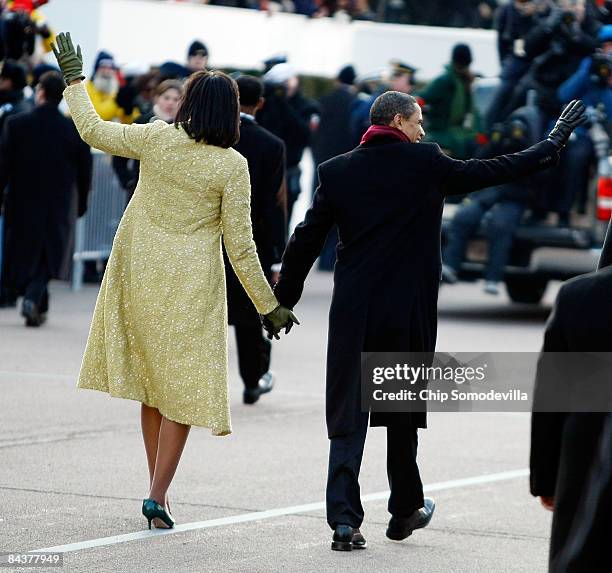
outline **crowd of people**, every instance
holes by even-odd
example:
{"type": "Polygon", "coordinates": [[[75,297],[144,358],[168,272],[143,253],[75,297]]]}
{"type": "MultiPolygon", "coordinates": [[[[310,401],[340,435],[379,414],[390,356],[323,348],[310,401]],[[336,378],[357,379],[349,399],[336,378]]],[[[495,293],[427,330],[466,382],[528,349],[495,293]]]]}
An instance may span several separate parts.
{"type": "Polygon", "coordinates": [[[489,28],[493,27],[494,13],[499,4],[504,4],[495,0],[436,0],[425,3],[412,0],[171,0],[185,3],[202,4],[279,12],[293,13],[315,18],[324,17],[332,17],[349,20],[365,20],[394,23],[435,26],[489,28]]]}
{"type": "MultiPolygon", "coordinates": [[[[450,156],[460,159],[491,156],[523,149],[541,137],[563,105],[576,97],[584,100],[593,112],[593,122],[606,125],[612,113],[612,24],[607,2],[588,3],[583,0],[514,0],[499,7],[495,14],[501,70],[500,81],[487,111],[479,110],[473,88],[478,74],[472,70],[472,52],[468,44],[455,45],[443,74],[424,86],[419,80],[416,67],[406,62],[391,61],[387,72],[373,77],[359,76],[355,66],[349,65],[340,70],[330,91],[316,100],[304,96],[297,70],[283,56],[273,57],[263,63],[264,104],[256,110],[257,122],[282,140],[286,149],[286,168],[282,196],[290,222],[294,205],[301,192],[301,163],[305,149],[310,146],[315,166],[358,145],[370,122],[370,109],[377,96],[389,90],[415,95],[423,109],[427,141],[437,141],[450,156]],[[537,92],[536,115],[524,112],[528,92],[537,92]]],[[[557,213],[557,225],[570,226],[572,208],[585,212],[589,178],[597,155],[588,126],[581,126],[571,140],[563,163],[545,184],[538,174],[529,181],[487,189],[468,198],[459,206],[450,228],[444,251],[444,281],[456,283],[470,237],[482,226],[489,242],[489,256],[485,278],[485,292],[498,293],[518,225],[528,217],[531,223],[543,222],[550,212],[557,213]]],[[[209,68],[209,49],[200,39],[189,44],[184,62],[167,61],[147,69],[128,65],[120,67],[108,50],[99,51],[85,86],[101,119],[126,123],[145,123],[156,117],[172,123],[183,91],[182,85],[191,74],[209,68]]],[[[23,1],[23,7],[14,1],[4,4],[5,25],[0,26],[4,58],[0,79],[0,130],[9,116],[35,107],[35,89],[42,75],[56,68],[36,61],[32,43],[38,35],[44,51],[49,49],[51,31],[36,9],[45,2],[23,1]],[[16,14],[32,23],[19,35],[12,17],[16,14]]],[[[116,157],[112,164],[128,201],[138,181],[138,162],[116,157]]],[[[15,305],[15,295],[7,283],[10,249],[5,249],[0,305],[15,305]]],[[[337,234],[333,229],[318,263],[322,270],[333,269],[337,234]]],[[[87,266],[87,280],[101,280],[95,266],[87,266]]]]}

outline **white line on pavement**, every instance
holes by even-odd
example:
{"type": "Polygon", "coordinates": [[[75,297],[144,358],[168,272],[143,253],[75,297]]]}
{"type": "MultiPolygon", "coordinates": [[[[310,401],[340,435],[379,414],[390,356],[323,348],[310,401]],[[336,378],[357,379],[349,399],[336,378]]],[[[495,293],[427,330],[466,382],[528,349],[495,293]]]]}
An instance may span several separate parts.
{"type": "MultiPolygon", "coordinates": [[[[316,502],[308,504],[292,506],[282,508],[253,512],[209,520],[178,525],[171,529],[162,529],[146,530],[125,534],[33,550],[29,553],[65,553],[139,540],[148,539],[162,535],[170,535],[181,532],[263,520],[288,515],[310,512],[325,509],[325,502],[316,502]]],[[[529,469],[514,470],[434,483],[423,487],[426,493],[509,480],[529,475],[529,469]]],[[[361,498],[363,502],[387,499],[389,491],[367,494],[361,498]]]]}

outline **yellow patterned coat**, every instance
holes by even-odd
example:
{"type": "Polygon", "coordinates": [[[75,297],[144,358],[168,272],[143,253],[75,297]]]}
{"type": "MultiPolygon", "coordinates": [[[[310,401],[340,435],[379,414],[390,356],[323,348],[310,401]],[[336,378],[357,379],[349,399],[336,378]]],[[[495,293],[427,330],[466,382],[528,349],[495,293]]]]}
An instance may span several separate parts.
{"type": "Polygon", "coordinates": [[[98,296],[79,376],[78,387],[104,391],[113,396],[137,400],[157,409],[167,418],[182,423],[210,428],[214,435],[228,435],[231,431],[228,396],[227,313],[225,278],[221,247],[222,237],[236,274],[260,314],[268,313],[278,305],[261,269],[252,237],[250,213],[250,184],[246,159],[234,150],[194,142],[184,131],[162,121],[141,125],[125,125],[102,121],[94,110],[84,85],[80,83],[67,88],[64,94],[79,133],[85,142],[107,153],[140,160],[140,176],[138,186],[120,222],[98,296]]]}

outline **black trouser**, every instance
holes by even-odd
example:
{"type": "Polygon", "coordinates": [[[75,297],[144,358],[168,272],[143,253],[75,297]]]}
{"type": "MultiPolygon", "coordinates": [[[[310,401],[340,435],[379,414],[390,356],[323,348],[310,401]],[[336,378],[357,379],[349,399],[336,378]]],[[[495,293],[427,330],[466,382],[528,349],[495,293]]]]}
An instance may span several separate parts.
{"type": "Polygon", "coordinates": [[[2,258],[0,273],[0,301],[4,303],[13,302],[17,300],[17,290],[10,277],[11,265],[9,258],[11,253],[10,236],[11,228],[6,216],[3,219],[1,242],[2,258]]]}
{"type": "Polygon", "coordinates": [[[237,347],[240,375],[246,388],[253,389],[257,387],[260,377],[269,370],[271,355],[271,342],[263,336],[263,330],[261,325],[235,325],[235,332],[237,347]]]}
{"type": "MultiPolygon", "coordinates": [[[[331,438],[326,499],[328,523],[333,530],[339,523],[358,528],[363,521],[364,513],[360,497],[360,488],[358,480],[368,425],[368,413],[362,413],[358,429],[349,435],[331,438]]],[[[424,506],[423,488],[416,459],[418,440],[416,427],[408,426],[389,426],[387,430],[387,473],[391,492],[388,504],[388,511],[395,517],[409,517],[414,511],[424,506]]]]}
{"type": "Polygon", "coordinates": [[[49,270],[45,251],[43,250],[36,264],[31,268],[29,276],[24,289],[24,299],[30,300],[36,304],[40,313],[48,312],[49,295],[48,294],[48,284],[51,279],[51,274],[49,270]]]}

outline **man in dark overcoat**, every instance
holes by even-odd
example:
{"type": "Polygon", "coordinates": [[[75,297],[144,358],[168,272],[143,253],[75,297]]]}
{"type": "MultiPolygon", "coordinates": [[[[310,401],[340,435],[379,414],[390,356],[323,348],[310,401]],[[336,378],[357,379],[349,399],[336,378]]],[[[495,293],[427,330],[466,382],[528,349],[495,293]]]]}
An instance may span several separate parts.
{"type": "Polygon", "coordinates": [[[7,120],[0,143],[0,190],[7,188],[5,210],[10,232],[7,249],[9,280],[23,297],[22,312],[28,326],[39,326],[44,322],[49,303],[47,284],[53,278],[59,278],[66,259],[76,203],[78,217],[85,213],[91,180],[92,164],[90,148],[82,142],[72,121],[63,116],[58,109],[65,86],[61,74],[47,71],[41,78],[36,90],[36,106],[32,111],[12,116],[7,120]],[[75,183],[78,197],[75,202],[75,183]]]}
{"type": "MultiPolygon", "coordinates": [[[[25,97],[24,89],[27,85],[27,71],[21,64],[13,60],[8,59],[1,63],[0,78],[0,134],[2,133],[5,123],[10,116],[30,110],[32,105],[25,97]]],[[[0,308],[16,307],[17,296],[14,285],[8,282],[8,268],[10,262],[6,255],[7,251],[7,244],[10,234],[10,222],[4,213],[3,227],[0,239],[3,245],[0,249],[4,254],[0,271],[0,308]]],[[[0,197],[0,203],[2,203],[2,197],[0,197]]]]}
{"type": "MultiPolygon", "coordinates": [[[[365,546],[363,538],[357,531],[364,517],[357,482],[368,422],[368,412],[361,412],[360,363],[361,352],[434,352],[437,329],[437,296],[441,276],[440,233],[444,197],[505,183],[547,168],[558,162],[558,152],[583,116],[584,105],[572,101],[547,139],[524,151],[487,160],[457,161],[443,154],[438,144],[417,144],[424,135],[421,111],[414,97],[393,91],[380,95],[371,107],[371,126],[356,149],[323,163],[318,169],[319,185],[310,209],[288,242],[275,292],[280,303],[292,309],[301,297],[305,279],[332,225],[337,223],[339,234],[329,326],[327,356],[326,413],[330,450],[327,496],[327,520],[334,533],[332,548],[344,550],[365,546]]],[[[388,442],[389,510],[392,516],[386,536],[399,541],[430,521],[434,500],[424,499],[416,458],[417,429],[426,427],[425,412],[372,414],[370,424],[387,426],[388,442]]]]}
{"type": "Polygon", "coordinates": [[[581,505],[573,522],[569,541],[560,551],[557,568],[554,573],[575,573],[605,571],[610,562],[609,549],[609,544],[612,537],[612,513],[610,509],[612,505],[612,413],[607,413],[594,462],[589,473],[589,478],[584,487],[584,494],[581,505]]]}
{"type": "MultiPolygon", "coordinates": [[[[532,415],[530,469],[530,488],[532,495],[540,497],[544,507],[553,511],[553,516],[549,557],[549,571],[558,572],[561,552],[571,539],[572,524],[582,509],[588,494],[587,486],[590,469],[595,459],[607,414],[603,412],[567,411],[563,412],[535,411],[532,415]]],[[[576,277],[564,283],[559,292],[545,330],[542,353],[612,353],[612,347],[612,245],[612,222],[609,228],[597,271],[576,277]]],[[[536,395],[554,396],[554,389],[542,388],[555,383],[555,378],[539,378],[536,382],[536,395]]],[[[579,386],[585,383],[581,377],[574,380],[579,386]]]]}
{"type": "MultiPolygon", "coordinates": [[[[251,214],[254,240],[262,268],[270,282],[276,280],[286,242],[287,227],[283,180],[285,173],[285,146],[282,140],[259,125],[253,116],[264,105],[262,81],[252,76],[242,75],[237,80],[240,95],[241,113],[240,139],[235,148],[247,159],[251,184],[251,214]]],[[[271,356],[271,343],[264,335],[258,313],[244,290],[224,252],[228,305],[228,321],[235,329],[240,374],[245,386],[243,400],[245,404],[254,404],[262,394],[270,391],[274,383],[274,374],[269,371],[271,356]]]]}

